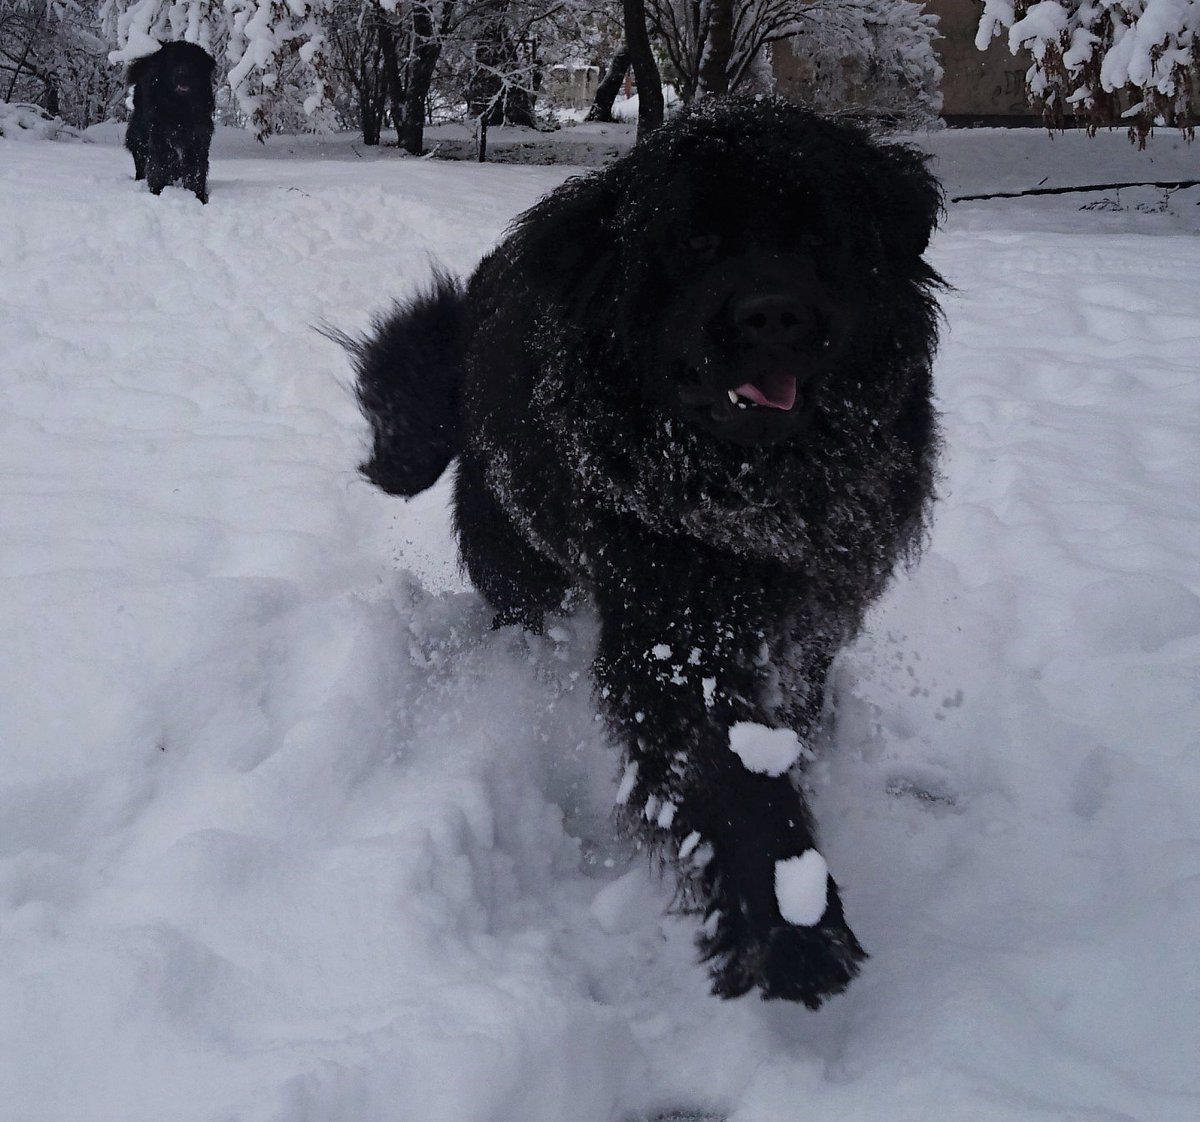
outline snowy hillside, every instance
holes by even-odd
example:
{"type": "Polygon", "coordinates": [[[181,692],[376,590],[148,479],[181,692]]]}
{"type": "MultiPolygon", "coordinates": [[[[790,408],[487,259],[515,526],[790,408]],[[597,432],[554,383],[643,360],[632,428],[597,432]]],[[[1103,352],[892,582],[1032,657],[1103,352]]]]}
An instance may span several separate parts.
{"type": "MultiPolygon", "coordinates": [[[[670,889],[609,831],[617,762],[591,712],[588,618],[561,622],[545,640],[488,630],[488,613],[457,577],[441,488],[407,505],[374,492],[354,474],[366,434],[348,393],[346,357],[313,329],[323,321],[352,331],[428,275],[431,260],[466,271],[512,217],[570,170],[399,159],[331,143],[217,139],[207,208],[179,189],[150,197],[110,127],[83,144],[0,142],[0,1119],[16,1122],[624,1122],[657,1118],[774,1122],[1195,1122],[1200,1099],[1200,192],[1135,191],[954,205],[930,255],[954,285],[938,372],[947,443],[939,518],[923,562],[898,581],[836,673],[837,708],[811,776],[824,845],[870,959],[859,981],[822,1011],[709,997],[690,945],[694,922],[665,915],[670,889]]],[[[1197,177],[1200,150],[1162,133],[1141,156],[1122,138],[976,132],[930,138],[951,193],[1073,182],[1197,177]]]]}

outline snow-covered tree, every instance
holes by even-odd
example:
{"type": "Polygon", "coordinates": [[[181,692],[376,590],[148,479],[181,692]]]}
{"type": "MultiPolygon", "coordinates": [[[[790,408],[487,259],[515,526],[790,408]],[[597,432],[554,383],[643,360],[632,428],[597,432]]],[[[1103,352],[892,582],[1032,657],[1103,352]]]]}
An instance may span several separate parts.
{"type": "Polygon", "coordinates": [[[402,147],[415,155],[423,152],[423,133],[434,76],[446,42],[463,22],[465,6],[461,0],[327,0],[321,18],[327,39],[327,74],[333,102],[343,123],[354,120],[359,124],[366,144],[378,144],[386,114],[390,114],[402,147]]]}
{"type": "Polygon", "coordinates": [[[331,93],[343,120],[357,116],[364,124],[364,136],[376,134],[384,101],[398,131],[401,146],[414,154],[423,151],[423,127],[434,105],[443,113],[493,123],[533,124],[544,73],[551,65],[576,58],[582,43],[597,36],[589,27],[614,0],[327,0],[321,20],[327,32],[331,93]]]}
{"type": "Polygon", "coordinates": [[[1068,111],[1084,121],[1090,129],[1123,121],[1142,146],[1154,125],[1175,126],[1193,134],[1200,112],[1200,0],[985,0],[976,45],[982,50],[1007,28],[1009,49],[1029,49],[1034,61],[1025,78],[1032,101],[1041,104],[1048,125],[1060,128],[1068,111]]]}
{"type": "Polygon", "coordinates": [[[939,36],[937,17],[926,12],[924,4],[903,0],[811,0],[805,5],[786,40],[773,49],[791,50],[800,61],[806,78],[803,96],[809,107],[825,113],[849,112],[911,128],[931,123],[941,110],[942,67],[933,46],[939,36]]]}
{"type": "Polygon", "coordinates": [[[486,118],[489,123],[534,124],[538,121],[535,111],[547,70],[553,65],[577,62],[582,53],[598,42],[597,21],[614,22],[615,0],[459,0],[463,16],[458,31],[446,48],[463,77],[465,98],[470,118],[486,118]]]}
{"type": "Polygon", "coordinates": [[[124,80],[107,61],[108,46],[98,31],[98,0],[5,0],[0,6],[0,101],[20,101],[35,104],[79,129],[107,118],[124,96],[124,80]]]}
{"type": "Polygon", "coordinates": [[[108,56],[113,63],[123,63],[151,52],[160,42],[181,39],[200,44],[218,59],[219,71],[224,71],[236,107],[260,137],[275,131],[294,131],[320,124],[328,107],[326,36],[321,20],[332,0],[100,0],[101,29],[118,48],[108,56]]]}
{"type": "Polygon", "coordinates": [[[687,103],[698,95],[743,92],[765,47],[787,35],[805,6],[805,0],[646,0],[647,17],[652,36],[668,61],[682,98],[687,103]]]}
{"type": "Polygon", "coordinates": [[[934,117],[940,107],[941,68],[932,45],[937,36],[937,19],[911,0],[647,0],[651,29],[669,63],[684,102],[708,93],[747,92],[771,83],[766,50],[792,50],[802,62],[806,77],[804,97],[815,109],[830,112],[851,108],[866,112],[877,109],[910,123],[934,117]]]}
{"type": "Polygon", "coordinates": [[[391,89],[391,66],[396,55],[392,25],[378,3],[364,3],[360,0],[333,0],[324,19],[328,45],[329,79],[331,87],[331,99],[341,125],[357,124],[367,145],[379,145],[391,89]]]}

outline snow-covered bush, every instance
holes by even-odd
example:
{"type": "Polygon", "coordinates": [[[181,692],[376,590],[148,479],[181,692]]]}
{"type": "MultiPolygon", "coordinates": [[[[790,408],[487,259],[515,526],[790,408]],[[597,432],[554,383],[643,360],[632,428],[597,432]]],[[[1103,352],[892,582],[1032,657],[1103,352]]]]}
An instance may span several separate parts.
{"type": "Polygon", "coordinates": [[[1091,129],[1124,121],[1140,144],[1155,125],[1176,126],[1192,133],[1200,115],[1200,0],[986,0],[975,44],[982,50],[1007,28],[1009,50],[1029,49],[1034,60],[1025,78],[1031,99],[1041,104],[1048,125],[1060,128],[1068,111],[1086,122],[1091,129]]]}
{"type": "Polygon", "coordinates": [[[0,137],[11,140],[86,140],[78,130],[68,125],[60,118],[52,116],[39,106],[29,104],[0,102],[0,137]]]}
{"type": "Polygon", "coordinates": [[[848,111],[911,128],[934,123],[941,109],[942,66],[932,46],[939,36],[937,17],[926,12],[924,4],[903,0],[816,0],[805,6],[790,38],[776,50],[790,49],[797,57],[806,76],[802,97],[813,109],[830,113],[848,111]]]}

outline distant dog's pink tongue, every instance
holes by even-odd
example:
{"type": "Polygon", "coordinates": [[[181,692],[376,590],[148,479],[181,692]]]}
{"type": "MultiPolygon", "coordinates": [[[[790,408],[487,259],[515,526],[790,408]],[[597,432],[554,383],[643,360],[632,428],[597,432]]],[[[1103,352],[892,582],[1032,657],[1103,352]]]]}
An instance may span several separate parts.
{"type": "Polygon", "coordinates": [[[758,383],[748,382],[736,388],[734,392],[758,405],[786,411],[793,407],[797,394],[796,376],[781,372],[775,372],[766,376],[758,383]]]}

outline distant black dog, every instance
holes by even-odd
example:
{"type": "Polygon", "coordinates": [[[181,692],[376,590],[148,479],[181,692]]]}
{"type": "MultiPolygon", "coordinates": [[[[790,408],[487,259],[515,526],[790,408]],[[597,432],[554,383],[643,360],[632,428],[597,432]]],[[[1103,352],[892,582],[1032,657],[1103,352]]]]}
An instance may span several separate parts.
{"type": "Polygon", "coordinates": [[[751,990],[816,1006],[848,985],[864,957],[814,839],[814,826],[794,774],[821,713],[827,669],[901,559],[916,553],[932,494],[937,436],[929,370],[936,341],[938,275],[921,259],[940,211],[940,189],[916,150],[881,143],[780,101],[707,101],[638,144],[631,155],[598,174],[569,182],[523,214],[464,286],[439,275],[431,291],[401,306],[357,345],[359,399],[374,432],[365,476],[391,494],[412,495],[427,487],[458,456],[454,512],[464,567],[503,622],[538,629],[580,589],[594,601],[602,625],[594,672],[599,702],[624,751],[623,816],[641,840],[674,864],[684,902],[705,914],[699,942],[721,996],[751,990]]]}
{"type": "Polygon", "coordinates": [[[126,80],[134,86],[133,109],[126,132],[125,145],[134,158],[136,180],[147,179],[150,191],[157,196],[166,185],[176,184],[193,191],[203,204],[207,201],[207,174],[215,104],[212,82],[215,60],[202,48],[189,42],[167,42],[155,53],[131,63],[126,80]]]}

